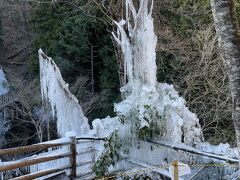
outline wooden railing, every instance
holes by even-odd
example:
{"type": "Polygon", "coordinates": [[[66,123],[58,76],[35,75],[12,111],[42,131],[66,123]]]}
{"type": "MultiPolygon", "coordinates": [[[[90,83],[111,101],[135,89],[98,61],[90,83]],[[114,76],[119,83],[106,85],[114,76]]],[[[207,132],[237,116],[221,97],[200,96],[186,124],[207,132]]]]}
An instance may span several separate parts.
{"type": "Polygon", "coordinates": [[[82,165],[77,162],[77,155],[80,155],[77,151],[77,144],[81,145],[78,141],[85,140],[89,140],[93,141],[98,140],[106,140],[103,138],[93,138],[89,137],[89,138],[84,137],[82,138],[71,137],[67,138],[64,138],[60,139],[32,145],[13,148],[5,149],[0,150],[0,158],[6,156],[19,154],[28,153],[45,150],[49,148],[59,148],[65,146],[69,146],[69,151],[54,151],[54,150],[48,154],[47,153],[43,153],[38,155],[33,156],[24,158],[19,160],[10,161],[6,162],[0,162],[0,172],[2,172],[16,169],[28,166],[35,165],[40,163],[47,162],[64,158],[70,158],[70,164],[64,164],[60,167],[53,168],[32,173],[24,175],[20,177],[14,178],[14,180],[24,180],[37,178],[52,174],[66,170],[70,169],[70,178],[74,179],[75,178],[77,177],[77,167],[82,165]]]}

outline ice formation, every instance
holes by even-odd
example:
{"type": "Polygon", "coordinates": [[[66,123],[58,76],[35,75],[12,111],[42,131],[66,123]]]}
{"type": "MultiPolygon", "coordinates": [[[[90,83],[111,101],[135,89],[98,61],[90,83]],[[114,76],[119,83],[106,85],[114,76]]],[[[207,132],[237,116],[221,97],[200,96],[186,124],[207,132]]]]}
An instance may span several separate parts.
{"type": "Polygon", "coordinates": [[[8,83],[5,77],[5,76],[4,72],[2,68],[0,68],[0,96],[7,94],[9,92],[8,83]]]}
{"type": "Polygon", "coordinates": [[[40,74],[41,92],[43,101],[49,101],[52,111],[53,116],[57,116],[57,124],[58,132],[60,136],[64,136],[66,132],[72,131],[76,132],[78,136],[79,135],[83,135],[88,133],[90,129],[87,118],[84,115],[81,107],[78,103],[78,101],[73,94],[69,91],[68,86],[65,82],[62,77],[59,69],[56,65],[53,60],[45,55],[40,48],[39,53],[40,70],[40,74]]]}
{"type": "MultiPolygon", "coordinates": [[[[3,145],[5,141],[5,140],[4,136],[7,131],[8,131],[10,127],[10,123],[9,122],[6,118],[5,116],[4,118],[4,113],[3,110],[0,114],[0,149],[2,144],[3,145]]],[[[10,90],[8,86],[8,82],[5,77],[5,74],[2,68],[0,68],[0,96],[2,96],[8,94],[10,90]]]]}
{"type": "Polygon", "coordinates": [[[220,143],[219,145],[212,145],[208,142],[201,142],[203,143],[198,143],[196,144],[196,148],[202,151],[212,153],[221,155],[226,156],[238,158],[239,156],[238,149],[236,148],[231,148],[229,144],[224,144],[220,143]]]}
{"type": "MultiPolygon", "coordinates": [[[[152,16],[153,1],[147,0],[139,0],[139,8],[137,11],[132,0],[126,0],[126,20],[122,20],[119,22],[115,22],[118,28],[117,33],[113,33],[114,38],[121,47],[124,55],[125,72],[125,76],[127,76],[128,84],[121,88],[121,92],[126,99],[115,105],[115,110],[120,120],[129,121],[127,120],[134,121],[133,116],[137,116],[135,124],[138,123],[137,128],[141,129],[141,128],[153,126],[158,133],[158,135],[153,138],[157,138],[185,143],[189,145],[202,141],[202,134],[200,125],[196,115],[190,112],[186,106],[185,100],[181,98],[171,85],[157,83],[156,77],[156,55],[155,51],[157,42],[157,38],[154,31],[153,20],[152,16]]],[[[127,122],[130,129],[133,123],[134,122],[127,122]]],[[[132,137],[133,132],[129,132],[132,137]]]]}
{"type": "Polygon", "coordinates": [[[149,0],[143,0],[139,1],[140,3],[138,11],[135,8],[132,0],[126,0],[126,20],[122,20],[114,23],[118,26],[117,34],[113,33],[114,38],[121,47],[124,55],[124,65],[125,75],[130,83],[134,78],[138,80],[144,84],[155,85],[157,81],[156,78],[156,74],[157,68],[155,59],[156,57],[156,53],[155,51],[157,43],[157,37],[154,32],[153,18],[151,17],[152,13],[153,5],[153,0],[149,8],[149,0]],[[127,31],[124,30],[124,24],[127,29],[127,31]]]}
{"type": "MultiPolygon", "coordinates": [[[[191,113],[187,107],[184,99],[178,95],[177,91],[174,89],[172,85],[164,84],[160,84],[160,83],[155,86],[142,85],[141,83],[134,82],[134,87],[132,84],[132,91],[130,95],[126,99],[119,103],[115,105],[115,111],[120,119],[125,119],[126,123],[132,123],[127,121],[134,121],[134,123],[139,122],[139,129],[143,128],[146,126],[152,128],[155,134],[152,134],[155,138],[165,140],[169,140],[175,142],[179,142],[191,145],[198,142],[202,142],[202,133],[199,121],[195,114],[191,113]]],[[[124,93],[129,91],[125,87],[121,89],[124,93]]]]}
{"type": "MultiPolygon", "coordinates": [[[[39,49],[40,67],[41,89],[43,100],[49,100],[53,114],[57,117],[58,132],[63,137],[67,131],[75,131],[78,135],[91,134],[95,131],[101,137],[103,131],[106,135],[111,133],[114,129],[121,127],[119,121],[127,121],[135,115],[136,122],[139,129],[153,125],[157,132],[155,138],[180,142],[192,145],[196,142],[202,142],[202,132],[197,118],[195,114],[191,113],[185,105],[185,100],[181,98],[171,85],[165,84],[160,84],[156,82],[156,71],[155,50],[157,39],[154,31],[152,15],[153,1],[149,7],[149,0],[141,0],[138,11],[135,9],[132,0],[126,0],[126,19],[119,22],[115,22],[118,28],[118,33],[113,35],[123,50],[125,65],[125,72],[128,82],[121,90],[126,99],[115,105],[115,112],[119,115],[115,118],[107,118],[103,120],[97,120],[93,121],[94,130],[91,132],[88,124],[87,118],[85,117],[77,99],[68,91],[68,86],[62,78],[60,71],[52,59],[48,57],[39,49]],[[123,30],[127,26],[128,31],[123,30]]],[[[131,119],[132,122],[122,122],[126,126],[125,130],[131,128],[134,120],[131,119]]],[[[130,136],[133,132],[128,132],[130,136]]]]}
{"type": "MultiPolygon", "coordinates": [[[[118,115],[116,119],[108,118],[104,120],[97,120],[93,121],[94,129],[98,135],[102,134],[96,129],[100,129],[110,135],[115,128],[120,127],[119,122],[117,126],[115,121],[121,121],[121,118],[129,119],[133,112],[136,111],[137,117],[138,128],[150,127],[152,123],[159,128],[157,131],[161,131],[157,138],[159,138],[176,142],[181,142],[192,145],[196,142],[201,142],[202,138],[201,129],[196,116],[187,109],[183,98],[179,97],[177,93],[172,86],[165,84],[158,84],[156,80],[156,55],[155,50],[157,42],[157,38],[154,32],[152,15],[153,2],[148,0],[141,0],[138,11],[135,8],[132,0],[126,0],[126,19],[119,22],[115,22],[118,28],[118,33],[113,35],[123,50],[125,66],[125,76],[129,83],[120,89],[126,98],[126,99],[115,105],[115,111],[118,115]],[[126,25],[128,31],[123,30],[126,25]],[[107,126],[108,128],[104,130],[107,126]]],[[[84,115],[82,109],[78,103],[78,101],[70,92],[67,85],[64,81],[58,68],[51,58],[47,57],[40,49],[39,52],[42,99],[50,102],[53,115],[57,117],[58,132],[62,136],[69,131],[74,131],[79,135],[89,134],[90,130],[87,119],[84,115]]],[[[131,127],[131,123],[125,123],[127,127],[131,127]]]]}
{"type": "Polygon", "coordinates": [[[114,117],[112,118],[108,116],[109,117],[107,117],[103,119],[96,119],[92,122],[93,128],[93,134],[99,137],[108,137],[113,131],[118,130],[124,126],[119,122],[117,117],[114,117]]]}

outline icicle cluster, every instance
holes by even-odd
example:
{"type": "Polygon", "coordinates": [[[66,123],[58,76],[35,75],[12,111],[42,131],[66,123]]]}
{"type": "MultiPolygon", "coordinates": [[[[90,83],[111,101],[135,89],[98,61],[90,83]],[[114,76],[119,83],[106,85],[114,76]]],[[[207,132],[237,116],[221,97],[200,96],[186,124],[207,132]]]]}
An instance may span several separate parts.
{"type": "Polygon", "coordinates": [[[156,78],[156,74],[157,68],[155,60],[156,58],[156,54],[155,50],[157,42],[157,38],[154,32],[153,18],[151,17],[152,13],[153,5],[153,1],[151,0],[151,4],[149,8],[149,0],[140,0],[139,3],[140,5],[138,11],[135,8],[132,0],[126,0],[126,20],[122,20],[114,23],[118,26],[117,34],[113,33],[115,39],[121,47],[124,55],[124,68],[125,78],[128,78],[129,83],[134,79],[138,79],[144,84],[155,85],[157,81],[156,78]],[[125,26],[127,29],[127,31],[124,30],[125,26]]]}
{"type": "Polygon", "coordinates": [[[7,94],[9,91],[8,83],[5,77],[5,74],[2,68],[0,68],[0,96],[7,94]]]}
{"type": "Polygon", "coordinates": [[[64,136],[66,132],[72,131],[76,132],[78,136],[79,135],[84,135],[88,133],[90,129],[87,118],[84,115],[81,107],[78,103],[78,101],[73,94],[69,91],[68,86],[65,82],[62,77],[59,69],[56,65],[53,60],[45,55],[40,48],[39,52],[40,70],[40,74],[41,92],[43,101],[49,101],[51,106],[53,116],[57,118],[57,124],[58,132],[60,136],[64,136]]]}
{"type": "MultiPolygon", "coordinates": [[[[5,141],[5,137],[4,136],[9,129],[10,128],[10,124],[9,120],[4,117],[4,113],[2,110],[0,113],[0,149],[2,144],[3,145],[5,141]]],[[[6,79],[5,74],[2,68],[0,68],[0,96],[3,96],[9,93],[10,90],[8,86],[8,81],[6,79]]]]}

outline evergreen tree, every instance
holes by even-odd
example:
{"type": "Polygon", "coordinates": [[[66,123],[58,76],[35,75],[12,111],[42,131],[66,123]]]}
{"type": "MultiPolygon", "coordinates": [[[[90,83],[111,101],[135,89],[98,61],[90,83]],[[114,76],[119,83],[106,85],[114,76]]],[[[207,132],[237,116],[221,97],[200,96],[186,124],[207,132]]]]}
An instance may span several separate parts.
{"type": "Polygon", "coordinates": [[[91,91],[101,94],[101,106],[95,111],[90,114],[90,118],[101,117],[108,115],[113,115],[113,102],[117,101],[119,97],[119,91],[118,66],[115,59],[114,48],[112,42],[111,35],[108,31],[111,27],[111,23],[98,6],[94,3],[84,0],[76,1],[71,1],[53,4],[51,3],[44,4],[42,3],[36,6],[32,21],[37,37],[34,44],[35,48],[31,64],[32,69],[36,72],[38,69],[38,65],[36,59],[36,50],[41,47],[48,55],[53,58],[61,70],[65,80],[70,83],[74,83],[79,76],[87,76],[90,80],[92,77],[94,82],[89,81],[89,84],[93,82],[93,90],[89,89],[91,91]]]}

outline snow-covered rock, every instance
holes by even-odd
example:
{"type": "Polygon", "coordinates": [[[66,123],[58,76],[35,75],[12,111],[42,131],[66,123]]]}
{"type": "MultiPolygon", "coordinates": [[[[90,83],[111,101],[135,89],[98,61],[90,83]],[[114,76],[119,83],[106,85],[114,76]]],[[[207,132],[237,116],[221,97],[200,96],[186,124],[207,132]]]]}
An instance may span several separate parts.
{"type": "Polygon", "coordinates": [[[198,143],[196,144],[196,148],[200,150],[205,152],[217,154],[226,156],[238,158],[239,157],[238,148],[231,148],[229,144],[228,143],[224,144],[220,143],[219,145],[212,145],[208,142],[201,142],[203,143],[198,143]]]}
{"type": "Polygon", "coordinates": [[[112,117],[109,116],[104,119],[96,119],[92,122],[93,128],[92,132],[93,130],[95,135],[95,136],[100,137],[107,137],[111,135],[111,133],[115,131],[115,130],[119,130],[122,126],[123,128],[123,124],[121,124],[117,117],[110,118],[112,117]]]}
{"type": "Polygon", "coordinates": [[[124,121],[124,123],[133,123],[128,121],[134,121],[134,123],[140,123],[136,126],[140,129],[146,127],[151,128],[155,128],[156,133],[154,138],[165,140],[169,140],[175,142],[179,142],[184,143],[188,145],[192,145],[196,143],[202,142],[203,138],[202,135],[202,131],[198,119],[194,113],[190,112],[188,108],[186,107],[186,103],[184,99],[178,95],[177,91],[171,85],[160,83],[154,86],[143,85],[137,81],[132,84],[132,91],[130,94],[129,91],[130,91],[129,84],[121,89],[123,94],[127,91],[126,99],[119,103],[115,104],[115,111],[120,121],[124,121]]]}

